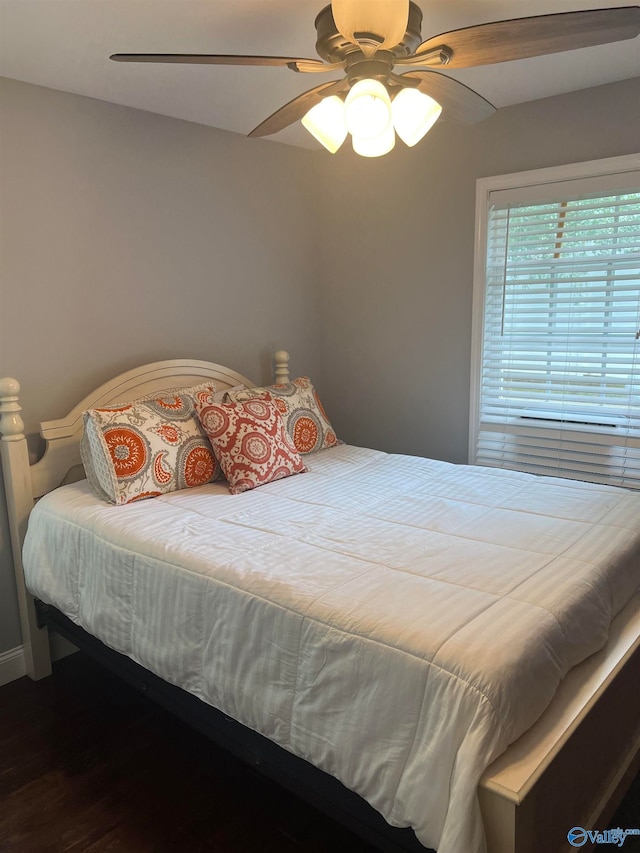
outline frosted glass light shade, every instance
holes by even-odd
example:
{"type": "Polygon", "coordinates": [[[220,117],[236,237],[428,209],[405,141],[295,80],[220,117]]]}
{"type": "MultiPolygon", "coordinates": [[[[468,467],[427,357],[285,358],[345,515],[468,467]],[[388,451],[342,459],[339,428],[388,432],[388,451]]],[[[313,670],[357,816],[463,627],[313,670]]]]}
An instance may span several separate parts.
{"type": "Polygon", "coordinates": [[[406,88],[401,90],[395,97],[391,105],[393,124],[398,135],[408,146],[412,146],[422,139],[441,114],[442,108],[434,99],[414,88],[406,88]]]}
{"type": "Polygon", "coordinates": [[[332,153],[336,152],[345,140],[348,131],[345,122],[344,111],[344,102],[336,95],[325,98],[319,103],[310,109],[301,120],[304,127],[328,150],[332,153]]]}
{"type": "Polygon", "coordinates": [[[356,83],[350,90],[345,101],[345,121],[347,129],[351,134],[362,139],[379,137],[391,126],[391,102],[387,91],[383,84],[373,79],[364,79],[356,83]]]}
{"type": "Polygon", "coordinates": [[[376,36],[381,48],[386,49],[393,48],[401,42],[407,29],[409,13],[409,0],[332,0],[332,13],[338,31],[349,41],[357,42],[356,34],[369,34],[376,36]]]}
{"type": "Polygon", "coordinates": [[[381,156],[391,151],[395,144],[395,135],[393,127],[390,124],[386,131],[376,137],[363,138],[356,135],[352,135],[352,141],[353,149],[357,154],[367,157],[374,157],[381,156]]]}

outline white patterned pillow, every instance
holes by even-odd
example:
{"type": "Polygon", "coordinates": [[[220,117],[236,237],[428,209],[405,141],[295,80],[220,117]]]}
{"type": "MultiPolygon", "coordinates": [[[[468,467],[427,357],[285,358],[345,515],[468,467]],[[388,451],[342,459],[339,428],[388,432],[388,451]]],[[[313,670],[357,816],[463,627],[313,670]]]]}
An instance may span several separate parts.
{"type": "Polygon", "coordinates": [[[144,398],[117,406],[92,409],[84,413],[84,433],[80,448],[86,475],[92,487],[100,497],[116,504],[122,504],[213,481],[221,476],[220,466],[194,412],[194,400],[197,394],[210,394],[215,388],[210,382],[185,389],[172,389],[154,397],[144,398]]]}
{"type": "Polygon", "coordinates": [[[309,378],[303,376],[286,383],[237,391],[233,388],[225,394],[224,400],[230,402],[240,402],[269,395],[273,398],[284,420],[287,431],[297,451],[303,455],[340,444],[337,438],[316,391],[309,378]]]}

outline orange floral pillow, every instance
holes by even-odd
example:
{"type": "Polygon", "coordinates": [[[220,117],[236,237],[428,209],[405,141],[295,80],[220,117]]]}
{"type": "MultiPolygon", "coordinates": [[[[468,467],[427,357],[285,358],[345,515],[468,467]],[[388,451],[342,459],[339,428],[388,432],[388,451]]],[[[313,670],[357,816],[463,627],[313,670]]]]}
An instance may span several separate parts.
{"type": "Polygon", "coordinates": [[[204,430],[210,441],[223,472],[229,483],[231,494],[237,494],[306,470],[301,458],[290,440],[275,401],[268,395],[242,402],[216,404],[211,396],[203,393],[197,397],[194,404],[196,413],[204,430]]]}
{"type": "Polygon", "coordinates": [[[119,406],[92,409],[84,413],[84,434],[81,446],[81,454],[89,482],[100,497],[119,505],[207,483],[220,478],[221,471],[211,447],[194,413],[194,399],[199,394],[205,394],[208,400],[212,387],[203,390],[199,385],[199,390],[171,392],[156,398],[141,400],[119,406]]]}
{"type": "Polygon", "coordinates": [[[260,397],[267,393],[272,396],[284,420],[287,431],[298,452],[303,455],[340,444],[314,387],[308,377],[300,377],[288,383],[228,392],[224,400],[238,402],[260,397]]]}

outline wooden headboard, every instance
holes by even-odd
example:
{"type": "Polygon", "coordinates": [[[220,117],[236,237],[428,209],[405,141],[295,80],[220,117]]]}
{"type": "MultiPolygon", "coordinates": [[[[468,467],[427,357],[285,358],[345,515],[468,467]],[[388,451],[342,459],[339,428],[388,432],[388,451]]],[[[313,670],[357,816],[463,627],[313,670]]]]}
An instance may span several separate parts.
{"type": "MultiPolygon", "coordinates": [[[[255,383],[230,368],[206,361],[181,359],[151,363],[121,374],[97,388],[83,399],[63,418],[41,423],[41,434],[46,442],[45,453],[34,465],[30,464],[19,399],[20,384],[13,378],[0,379],[0,450],[23,639],[26,673],[36,680],[52,672],[47,630],[38,627],[34,601],[25,585],[21,555],[30,512],[36,500],[63,483],[70,470],[81,464],[79,447],[83,426],[82,412],[90,408],[125,402],[172,388],[185,387],[211,380],[219,391],[242,383],[252,387],[255,383]]],[[[289,356],[284,350],[274,354],[274,382],[285,382],[289,380],[288,364],[289,356]]]]}

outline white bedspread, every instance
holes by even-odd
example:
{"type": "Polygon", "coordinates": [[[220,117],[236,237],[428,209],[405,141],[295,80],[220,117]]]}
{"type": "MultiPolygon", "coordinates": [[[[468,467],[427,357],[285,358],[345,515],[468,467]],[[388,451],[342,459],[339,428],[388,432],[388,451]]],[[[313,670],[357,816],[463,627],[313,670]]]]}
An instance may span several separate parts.
{"type": "Polygon", "coordinates": [[[93,496],[85,482],[63,487],[39,501],[31,516],[23,558],[29,588],[104,642],[332,774],[365,798],[395,826],[412,826],[421,842],[444,853],[475,853],[485,848],[475,786],[488,764],[539,717],[568,669],[605,644],[609,622],[640,585],[640,493],[486,468],[476,468],[343,446],[306,457],[311,471],[234,497],[219,483],[120,507],[109,506],[93,496]]]}

